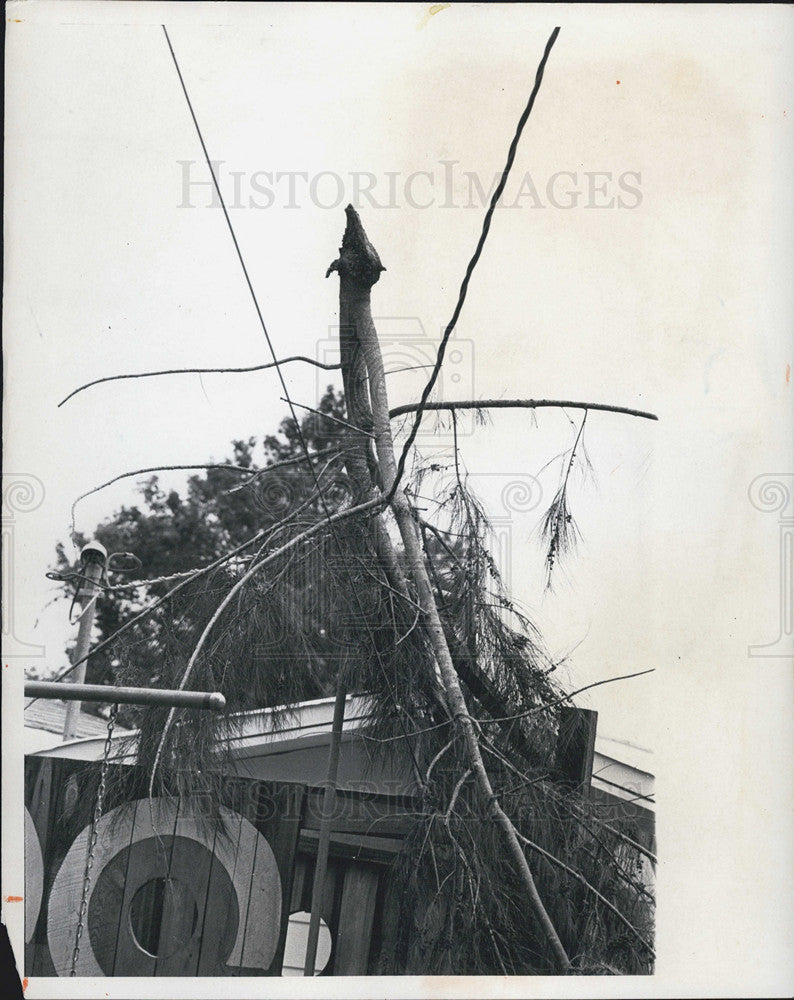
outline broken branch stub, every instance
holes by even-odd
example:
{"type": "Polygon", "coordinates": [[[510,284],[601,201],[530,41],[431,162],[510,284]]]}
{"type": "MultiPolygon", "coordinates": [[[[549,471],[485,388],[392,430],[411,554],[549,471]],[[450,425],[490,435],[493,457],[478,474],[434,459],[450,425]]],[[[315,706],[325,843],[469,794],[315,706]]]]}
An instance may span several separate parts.
{"type": "Polygon", "coordinates": [[[329,267],[326,273],[327,278],[332,272],[338,272],[342,281],[366,290],[370,289],[379,279],[381,272],[385,271],[378,254],[366,235],[359,216],[351,204],[345,208],[347,223],[339,252],[340,256],[329,267]]]}

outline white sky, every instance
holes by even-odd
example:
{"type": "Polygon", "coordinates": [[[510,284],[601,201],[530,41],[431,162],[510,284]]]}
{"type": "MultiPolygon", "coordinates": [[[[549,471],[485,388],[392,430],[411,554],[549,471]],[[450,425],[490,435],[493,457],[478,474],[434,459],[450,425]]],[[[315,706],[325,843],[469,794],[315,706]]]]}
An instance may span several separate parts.
{"type": "MultiPolygon", "coordinates": [[[[600,731],[657,749],[660,797],[699,803],[693,824],[743,823],[746,805],[758,824],[791,736],[791,659],[748,659],[747,645],[772,641],[779,632],[778,515],[759,513],[747,499],[754,477],[792,469],[791,304],[791,17],[787,8],[663,7],[563,8],[457,4],[428,18],[424,5],[147,5],[25,2],[7,7],[5,386],[4,471],[38,476],[46,493],[39,509],[16,515],[11,545],[15,635],[47,647],[43,663],[62,666],[65,605],[43,614],[54,543],[66,537],[74,497],[126,469],[226,457],[231,438],[271,432],[286,411],[275,374],[188,376],[99,386],[57,409],[57,402],[83,381],[115,373],[185,366],[238,366],[270,360],[224,221],[201,186],[183,203],[182,161],[193,161],[192,178],[208,180],[201,151],[159,24],[166,21],[196,113],[229,199],[234,199],[230,171],[241,171],[242,203],[231,216],[278,355],[319,354],[337,317],[337,280],[323,280],[340,240],[353,172],[370,172],[381,204],[394,177],[397,208],[379,208],[359,199],[364,225],[388,270],[372,293],[389,367],[426,361],[449,317],[481,224],[482,207],[466,207],[469,170],[488,188],[503,159],[551,27],[563,24],[518,155],[506,201],[512,203],[527,172],[539,193],[497,213],[458,328],[461,362],[446,369],[444,395],[569,398],[640,407],[659,413],[659,423],[591,412],[586,439],[597,484],[577,484],[572,500],[585,540],[554,595],[542,595],[542,556],[532,538],[541,509],[510,516],[509,579],[557,655],[576,647],[569,670],[573,685],[653,667],[655,675],[595,690],[580,702],[600,711],[600,731]],[[303,171],[291,209],[283,178],[270,208],[247,206],[255,172],[303,171]],[[617,184],[621,174],[642,194],[636,207],[593,208],[587,171],[611,174],[597,200],[638,201],[617,184]],[[752,756],[753,779],[710,790],[710,779],[747,765],[752,756]],[[578,204],[555,208],[546,185],[561,170],[553,194],[560,205],[577,189],[578,204]],[[444,189],[444,161],[456,161],[451,200],[444,189]],[[326,171],[343,178],[345,199],[334,209],[335,181],[326,171]],[[409,343],[420,323],[430,341],[409,343]]],[[[544,410],[534,428],[529,413],[501,414],[462,443],[463,458],[495,518],[506,479],[531,475],[571,442],[570,424],[558,411],[544,410]]],[[[76,526],[85,532],[135,494],[129,482],[110,488],[81,506],[76,526]]],[[[285,369],[293,399],[313,406],[326,378],[294,364],[285,369]]],[[[393,404],[418,398],[422,372],[392,379],[393,404]]],[[[778,877],[757,877],[757,894],[780,892],[778,877]]],[[[681,845],[683,872],[702,855],[681,845]]],[[[726,871],[745,861],[723,845],[726,871]]],[[[697,900],[693,917],[707,922],[706,901],[697,900]]],[[[27,659],[5,659],[17,679],[27,659]]]]}

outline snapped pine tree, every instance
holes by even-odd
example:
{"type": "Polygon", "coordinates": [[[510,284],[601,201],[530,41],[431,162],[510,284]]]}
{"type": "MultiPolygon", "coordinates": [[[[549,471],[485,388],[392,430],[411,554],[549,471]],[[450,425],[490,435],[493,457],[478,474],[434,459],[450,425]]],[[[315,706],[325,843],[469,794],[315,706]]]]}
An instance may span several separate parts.
{"type": "Polygon", "coordinates": [[[355,209],[350,205],[346,208],[347,222],[339,257],[328,269],[340,275],[340,327],[348,342],[345,353],[354,377],[348,376],[348,385],[356,380],[358,393],[368,386],[371,407],[360,409],[371,414],[383,490],[391,497],[390,504],[405,551],[409,571],[421,609],[422,623],[434,656],[434,666],[442,684],[449,712],[464,738],[471,770],[488,814],[501,831],[505,845],[524,888],[530,910],[547,940],[561,971],[570,969],[570,961],[538,892],[533,875],[513,825],[494,792],[481,752],[477,734],[466,704],[439,614],[424,559],[418,517],[397,481],[398,471],[390,425],[389,405],[382,356],[371,312],[371,289],[384,269],[377,253],[368,239],[355,209]],[[362,366],[366,369],[366,380],[360,377],[362,366]]]}

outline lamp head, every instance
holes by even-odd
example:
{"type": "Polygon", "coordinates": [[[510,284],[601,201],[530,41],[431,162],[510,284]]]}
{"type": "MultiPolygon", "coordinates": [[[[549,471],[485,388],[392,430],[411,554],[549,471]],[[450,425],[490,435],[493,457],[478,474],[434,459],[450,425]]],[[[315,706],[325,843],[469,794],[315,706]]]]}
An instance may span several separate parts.
{"type": "Polygon", "coordinates": [[[107,551],[101,543],[93,539],[85,545],[81,551],[80,557],[83,564],[94,563],[98,563],[104,567],[107,559],[107,551]]]}

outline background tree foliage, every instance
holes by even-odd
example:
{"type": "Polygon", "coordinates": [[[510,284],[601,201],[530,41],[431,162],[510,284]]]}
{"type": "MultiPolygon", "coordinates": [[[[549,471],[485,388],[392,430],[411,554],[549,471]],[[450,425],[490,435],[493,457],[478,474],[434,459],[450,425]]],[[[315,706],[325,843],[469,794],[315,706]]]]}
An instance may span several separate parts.
{"type": "MultiPolygon", "coordinates": [[[[210,468],[189,478],[184,492],[162,489],[158,475],[153,475],[139,486],[141,503],[122,507],[98,525],[91,536],[101,542],[109,553],[131,552],[142,564],[134,579],[157,579],[191,571],[214,561],[308,500],[314,483],[304,466],[297,464],[279,467],[264,477],[245,476],[235,469],[210,468]]],[[[214,585],[189,586],[164,607],[164,613],[136,624],[115,642],[92,655],[87,666],[86,683],[163,686],[164,660],[195,639],[218,600],[218,582],[214,585]]],[[[126,587],[124,575],[112,574],[111,586],[97,603],[95,626],[97,645],[113,636],[146,606],[167,593],[174,580],[126,587]]],[[[294,419],[286,416],[275,434],[265,434],[259,443],[256,437],[232,441],[232,454],[225,464],[257,471],[303,456],[294,419]]],[[[321,415],[309,412],[301,422],[301,433],[313,455],[339,447],[345,428],[335,420],[344,418],[344,397],[329,385],[317,408],[321,415]]],[[[300,599],[304,627],[310,622],[312,604],[322,603],[316,592],[317,578],[308,564],[301,577],[293,573],[293,591],[300,599]]],[[[304,675],[298,697],[317,697],[333,691],[333,680],[321,658],[315,658],[313,684],[304,675]]],[[[80,564],[69,557],[65,543],[56,544],[56,571],[65,575],[76,571],[80,564]]],[[[294,639],[285,625],[282,643],[276,640],[270,653],[283,659],[295,656],[294,639]]],[[[119,719],[128,725],[137,724],[139,712],[131,706],[121,706],[119,719]]],[[[250,701],[250,689],[240,689],[238,708],[263,707],[250,701]]],[[[90,538],[77,532],[73,545],[77,553],[90,538]]],[[[340,470],[342,460],[329,456],[331,471],[340,470]]],[[[73,582],[64,583],[64,594],[70,598],[75,594],[73,582]]],[[[84,703],[84,711],[98,711],[96,703],[84,703]]]]}

